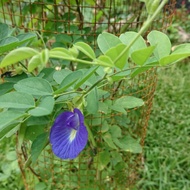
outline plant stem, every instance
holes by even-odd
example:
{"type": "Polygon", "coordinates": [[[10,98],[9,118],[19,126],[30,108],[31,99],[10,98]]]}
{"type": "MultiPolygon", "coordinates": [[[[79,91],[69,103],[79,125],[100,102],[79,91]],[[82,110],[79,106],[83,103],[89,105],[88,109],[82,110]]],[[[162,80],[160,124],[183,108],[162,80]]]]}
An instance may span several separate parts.
{"type": "Polygon", "coordinates": [[[168,1],[169,0],[163,0],[152,16],[149,15],[148,19],[145,21],[142,27],[139,31],[137,35],[130,43],[120,54],[114,62],[114,64],[125,54],[128,52],[131,47],[136,41],[147,29],[156,17],[160,12],[164,6],[168,1]]]}

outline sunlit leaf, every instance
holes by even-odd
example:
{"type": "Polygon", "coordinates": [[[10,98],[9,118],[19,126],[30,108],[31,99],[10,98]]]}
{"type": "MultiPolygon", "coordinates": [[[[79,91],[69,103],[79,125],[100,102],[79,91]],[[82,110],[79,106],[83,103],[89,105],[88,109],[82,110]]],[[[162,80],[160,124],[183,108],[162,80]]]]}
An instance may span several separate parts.
{"type": "Polygon", "coordinates": [[[37,53],[40,53],[32,48],[26,47],[22,47],[11,51],[10,53],[5,56],[0,64],[0,68],[8,66],[12,64],[14,64],[25,59],[27,59],[33,56],[39,54],[37,53]]]}
{"type": "Polygon", "coordinates": [[[176,47],[174,51],[169,55],[164,57],[160,60],[160,65],[165,65],[177,62],[186,58],[190,56],[190,43],[185,43],[187,44],[182,44],[176,47]]]}
{"type": "Polygon", "coordinates": [[[116,36],[110,33],[104,32],[98,36],[97,40],[98,46],[103,53],[106,53],[106,51],[113,47],[114,47],[119,44],[121,43],[120,39],[116,36]]]}
{"type": "Polygon", "coordinates": [[[145,64],[145,63],[152,54],[155,48],[155,46],[150,46],[145,48],[144,48],[133,52],[131,55],[132,60],[136,63],[136,64],[141,66],[145,64]]]}
{"type": "Polygon", "coordinates": [[[92,48],[87,44],[83,42],[78,42],[74,44],[74,48],[75,47],[80,51],[82,52],[90,58],[92,59],[96,59],[94,58],[96,57],[94,52],[92,48]]]}
{"type": "Polygon", "coordinates": [[[147,37],[149,42],[151,45],[152,46],[156,46],[155,51],[154,49],[154,54],[157,59],[159,60],[163,57],[169,55],[171,50],[171,44],[170,40],[167,35],[159,31],[154,30],[150,32],[147,37]]]}
{"type": "MultiPolygon", "coordinates": [[[[134,39],[137,37],[138,33],[132,31],[128,31],[130,32],[127,32],[123,34],[121,34],[119,38],[123,44],[124,43],[125,45],[129,45],[132,41],[134,39]]],[[[142,36],[139,36],[135,42],[130,48],[129,53],[131,56],[131,53],[140,49],[146,48],[147,47],[145,41],[142,36]]]]}
{"type": "Polygon", "coordinates": [[[120,44],[116,45],[116,46],[109,49],[105,54],[107,56],[112,60],[115,66],[121,69],[123,69],[126,64],[127,64],[128,56],[128,52],[125,52],[125,54],[121,56],[120,55],[126,47],[127,46],[123,44],[120,44]]]}
{"type": "Polygon", "coordinates": [[[99,65],[107,67],[114,67],[114,63],[113,62],[110,58],[111,57],[104,55],[99,56],[97,59],[93,60],[99,65]]]}

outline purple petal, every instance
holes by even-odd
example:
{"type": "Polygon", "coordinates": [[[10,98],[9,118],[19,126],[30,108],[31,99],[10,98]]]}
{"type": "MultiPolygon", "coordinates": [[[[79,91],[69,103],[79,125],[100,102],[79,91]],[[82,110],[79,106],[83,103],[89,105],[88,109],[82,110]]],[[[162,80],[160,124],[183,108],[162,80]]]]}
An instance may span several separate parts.
{"type": "Polygon", "coordinates": [[[81,110],[79,110],[75,108],[73,112],[65,112],[60,114],[56,119],[54,124],[51,129],[50,134],[50,142],[52,145],[52,149],[55,155],[63,159],[73,159],[77,157],[82,150],[83,150],[87,143],[88,137],[88,133],[86,128],[84,124],[84,117],[80,111],[81,110]]]}

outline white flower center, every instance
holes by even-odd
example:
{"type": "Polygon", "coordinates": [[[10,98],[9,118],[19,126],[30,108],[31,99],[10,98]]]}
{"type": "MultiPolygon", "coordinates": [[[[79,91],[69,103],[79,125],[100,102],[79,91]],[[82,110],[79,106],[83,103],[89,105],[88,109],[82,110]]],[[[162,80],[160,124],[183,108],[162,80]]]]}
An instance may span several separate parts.
{"type": "Polygon", "coordinates": [[[69,137],[70,142],[71,142],[75,139],[77,132],[77,130],[73,129],[72,130],[69,137]]]}

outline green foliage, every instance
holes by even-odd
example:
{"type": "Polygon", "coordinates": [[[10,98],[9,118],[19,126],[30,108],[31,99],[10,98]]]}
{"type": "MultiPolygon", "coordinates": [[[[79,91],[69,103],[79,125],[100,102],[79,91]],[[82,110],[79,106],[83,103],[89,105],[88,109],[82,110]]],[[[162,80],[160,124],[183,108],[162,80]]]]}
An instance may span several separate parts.
{"type": "MultiPolygon", "coordinates": [[[[0,55],[4,53],[14,49],[15,48],[23,45],[25,46],[29,44],[30,42],[36,38],[36,34],[33,32],[28,33],[24,34],[21,34],[14,36],[13,37],[14,29],[9,29],[8,25],[1,23],[0,24],[0,55]]],[[[15,57],[17,57],[16,55],[15,57]]],[[[5,64],[4,66],[6,66],[5,64]]]]}
{"type": "MultiPolygon", "coordinates": [[[[74,108],[79,108],[84,114],[89,134],[89,148],[94,149],[100,148],[102,150],[92,157],[92,167],[96,170],[97,174],[101,172],[106,178],[115,179],[119,185],[122,184],[121,170],[126,172],[129,167],[123,155],[132,154],[139,154],[143,152],[138,138],[130,133],[127,125],[121,117],[127,118],[127,111],[144,105],[144,101],[139,98],[120,94],[119,86],[120,82],[127,82],[133,77],[151,68],[172,64],[189,56],[190,52],[190,44],[185,44],[178,46],[173,52],[171,49],[171,43],[168,37],[164,34],[158,31],[151,31],[148,36],[148,44],[142,35],[148,25],[145,25],[143,30],[139,33],[133,32],[126,32],[118,37],[112,34],[104,32],[99,35],[97,39],[97,44],[101,52],[96,53],[90,45],[84,39],[74,35],[70,36],[60,34],[55,37],[55,42],[50,49],[45,48],[17,47],[22,45],[26,47],[26,42],[30,42],[34,38],[33,34],[23,34],[16,37],[7,37],[5,32],[1,33],[3,52],[11,51],[3,57],[0,63],[0,69],[6,69],[12,67],[18,71],[18,62],[22,67],[22,74],[16,71],[17,76],[13,79],[5,77],[3,82],[0,99],[0,110],[1,114],[0,137],[2,139],[10,136],[19,130],[19,148],[21,148],[21,143],[25,140],[31,141],[31,154],[26,163],[26,167],[32,163],[34,164],[48,143],[49,132],[43,131],[49,131],[56,116],[65,109],[70,110],[74,108]],[[104,114],[114,115],[112,118],[103,118],[104,114]],[[94,142],[101,135],[103,141],[94,142]],[[113,83],[115,92],[109,92],[113,83]],[[118,114],[121,115],[120,119],[114,116],[118,114]],[[98,167],[93,162],[94,159],[98,163],[98,167]],[[88,125],[94,128],[92,132],[88,125]],[[103,128],[99,127],[103,121],[103,128]],[[106,97],[113,96],[108,100],[106,97]],[[91,121],[91,116],[95,118],[91,121]],[[115,99],[115,93],[118,93],[115,99]],[[113,166],[116,169],[112,171],[113,166]]],[[[73,176],[71,183],[75,188],[77,187],[76,180],[79,176],[73,176]]],[[[37,189],[46,188],[46,184],[40,183],[36,185],[37,189]]],[[[152,15],[157,4],[154,4],[155,7],[151,6],[149,10],[152,15]]],[[[86,172],[88,165],[85,165],[82,172],[86,172]]],[[[0,27],[8,31],[6,24],[0,27]]],[[[72,26],[73,31],[77,31],[77,26],[72,26]]],[[[95,184],[95,178],[90,181],[95,184]]],[[[63,27],[67,29],[67,24],[63,27]]],[[[87,159],[86,155],[83,159],[87,159]]]]}

